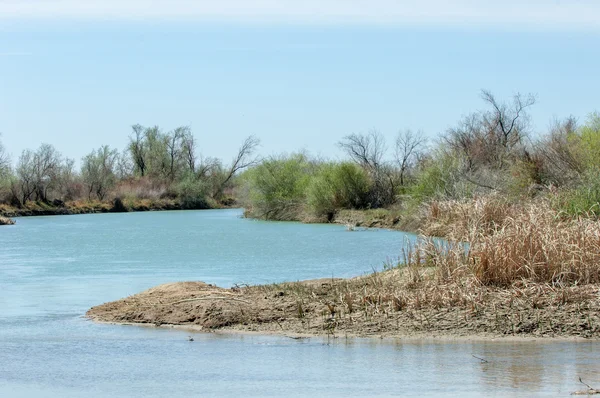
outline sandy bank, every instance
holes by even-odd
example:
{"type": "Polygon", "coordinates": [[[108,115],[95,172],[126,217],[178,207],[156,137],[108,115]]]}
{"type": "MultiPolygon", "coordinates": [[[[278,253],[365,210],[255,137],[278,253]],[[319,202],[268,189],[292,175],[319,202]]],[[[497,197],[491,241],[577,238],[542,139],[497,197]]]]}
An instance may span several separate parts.
{"type": "Polygon", "coordinates": [[[402,271],[395,270],[346,280],[338,279],[325,279],[270,285],[237,287],[226,289],[199,282],[184,282],[161,285],[130,297],[91,308],[86,315],[91,319],[102,322],[156,325],[174,325],[207,331],[276,333],[291,336],[312,336],[323,335],[369,337],[424,337],[435,336],[455,338],[466,337],[490,338],[509,337],[555,338],[560,337],[600,338],[600,313],[599,286],[591,285],[556,288],[545,285],[514,286],[507,289],[480,287],[467,293],[454,286],[409,286],[402,271]]]}
{"type": "Polygon", "coordinates": [[[6,217],[0,216],[0,226],[3,225],[14,225],[15,223],[15,221],[11,219],[6,217]]]}

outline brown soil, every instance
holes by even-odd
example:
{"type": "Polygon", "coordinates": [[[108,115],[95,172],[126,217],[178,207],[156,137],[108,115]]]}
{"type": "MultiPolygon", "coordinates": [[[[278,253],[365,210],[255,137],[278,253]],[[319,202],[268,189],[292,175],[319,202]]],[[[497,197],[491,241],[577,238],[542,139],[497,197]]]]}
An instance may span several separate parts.
{"type": "Polygon", "coordinates": [[[15,223],[15,221],[11,219],[6,217],[0,216],[0,225],[14,225],[15,223]]]}
{"type": "Polygon", "coordinates": [[[23,207],[15,207],[4,204],[0,204],[0,217],[52,216],[57,215],[66,215],[87,214],[117,212],[135,212],[152,211],[175,210],[201,210],[209,207],[202,205],[189,207],[173,199],[158,199],[154,200],[144,199],[136,199],[117,206],[115,201],[74,201],[54,203],[29,202],[23,207]]]}
{"type": "Polygon", "coordinates": [[[600,338],[600,312],[599,285],[561,287],[523,283],[504,289],[479,286],[468,283],[461,285],[442,285],[410,280],[408,271],[394,270],[351,279],[326,279],[270,285],[237,287],[226,289],[199,282],[184,282],[161,285],[130,297],[91,308],[87,313],[88,318],[101,322],[164,325],[179,325],[207,331],[218,331],[277,333],[292,336],[321,335],[375,337],[439,336],[456,337],[462,336],[497,337],[503,336],[600,338]]]}

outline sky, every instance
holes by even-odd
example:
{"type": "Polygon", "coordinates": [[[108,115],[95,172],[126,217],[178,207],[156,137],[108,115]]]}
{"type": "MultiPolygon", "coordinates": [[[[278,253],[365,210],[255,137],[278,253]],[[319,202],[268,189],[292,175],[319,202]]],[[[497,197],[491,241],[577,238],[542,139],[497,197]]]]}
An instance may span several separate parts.
{"type": "Polygon", "coordinates": [[[230,159],[246,136],[255,135],[261,139],[260,154],[267,155],[305,150],[319,156],[335,158],[342,156],[336,144],[345,135],[379,129],[391,145],[399,129],[420,130],[432,140],[457,123],[462,116],[485,107],[479,95],[482,89],[490,90],[500,99],[508,99],[517,92],[536,94],[537,102],[530,112],[534,134],[544,133],[553,119],[572,115],[583,121],[588,113],[600,109],[600,50],[600,2],[593,0],[500,1],[286,0],[230,0],[212,1],[172,0],[0,0],[0,138],[15,162],[22,150],[50,142],[64,155],[78,161],[93,149],[106,144],[119,149],[126,147],[132,124],[158,125],[166,131],[182,125],[191,126],[203,155],[230,159]]]}

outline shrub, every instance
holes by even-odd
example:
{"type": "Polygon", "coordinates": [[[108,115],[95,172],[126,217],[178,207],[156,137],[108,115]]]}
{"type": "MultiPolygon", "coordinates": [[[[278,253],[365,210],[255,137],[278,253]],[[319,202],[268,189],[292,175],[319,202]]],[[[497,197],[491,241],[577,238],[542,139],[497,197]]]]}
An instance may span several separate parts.
{"type": "Polygon", "coordinates": [[[592,168],[584,173],[578,186],[569,190],[565,190],[555,196],[553,201],[555,208],[570,216],[589,216],[600,217],[600,169],[592,168]]]}
{"type": "Polygon", "coordinates": [[[192,175],[188,175],[182,181],[175,185],[174,191],[181,203],[182,208],[187,209],[205,209],[211,207],[208,205],[207,198],[208,188],[204,182],[196,178],[192,175]]]}
{"type": "Polygon", "coordinates": [[[306,192],[314,166],[304,154],[294,154],[289,156],[280,158],[272,158],[265,160],[255,168],[249,171],[245,179],[247,184],[249,212],[255,217],[273,220],[300,220],[306,198],[306,192]]]}
{"type": "Polygon", "coordinates": [[[323,216],[327,216],[330,220],[337,209],[360,209],[368,206],[368,199],[371,183],[367,174],[364,169],[355,164],[347,162],[337,164],[331,163],[325,164],[321,166],[315,176],[312,178],[307,191],[307,200],[309,211],[318,217],[323,216]]]}
{"type": "Polygon", "coordinates": [[[596,169],[600,168],[600,113],[594,112],[588,116],[587,123],[580,127],[579,136],[580,149],[579,153],[587,169],[596,169]]]}
{"type": "Polygon", "coordinates": [[[417,181],[409,190],[410,194],[418,204],[431,199],[448,198],[460,198],[472,196],[474,188],[471,185],[461,179],[460,171],[461,159],[458,157],[446,154],[439,154],[436,158],[430,160],[422,166],[421,170],[417,173],[417,181]]]}

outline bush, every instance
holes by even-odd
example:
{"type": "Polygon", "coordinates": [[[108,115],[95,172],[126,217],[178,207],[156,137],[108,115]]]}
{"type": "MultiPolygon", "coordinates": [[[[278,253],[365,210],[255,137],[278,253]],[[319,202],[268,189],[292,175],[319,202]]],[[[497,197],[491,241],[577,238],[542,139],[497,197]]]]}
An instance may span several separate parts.
{"type": "Polygon", "coordinates": [[[579,154],[587,170],[600,168],[600,113],[594,112],[588,116],[587,122],[580,128],[578,136],[579,150],[579,154]]]}
{"type": "Polygon", "coordinates": [[[367,174],[362,168],[352,163],[345,162],[337,164],[331,163],[322,165],[309,184],[307,192],[307,201],[309,211],[318,217],[325,216],[330,220],[337,209],[360,209],[368,207],[368,199],[371,183],[367,174]]]}
{"type": "Polygon", "coordinates": [[[254,169],[248,171],[245,180],[248,185],[247,191],[248,195],[247,202],[248,212],[256,217],[272,220],[300,220],[304,209],[307,188],[315,166],[302,154],[295,154],[286,157],[269,159],[264,161],[254,169]]]}
{"type": "Polygon", "coordinates": [[[474,189],[471,184],[462,180],[460,174],[460,169],[461,161],[459,157],[446,154],[440,154],[435,158],[427,162],[417,174],[417,182],[408,190],[416,203],[421,203],[428,200],[445,198],[452,199],[457,199],[467,197],[471,197],[474,189]]]}
{"type": "Polygon", "coordinates": [[[570,216],[589,216],[600,217],[600,169],[596,168],[592,168],[585,173],[582,177],[580,184],[576,187],[558,194],[554,199],[555,208],[564,213],[570,216]]]}
{"type": "Polygon", "coordinates": [[[184,178],[182,181],[175,185],[174,191],[181,203],[182,208],[187,209],[205,209],[210,207],[207,201],[208,188],[204,182],[196,178],[192,175],[191,175],[184,178]]]}

